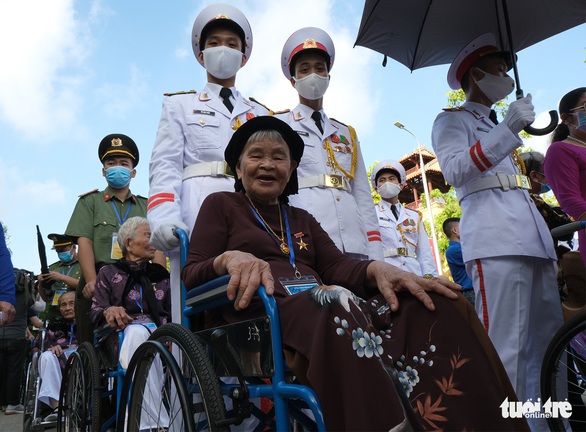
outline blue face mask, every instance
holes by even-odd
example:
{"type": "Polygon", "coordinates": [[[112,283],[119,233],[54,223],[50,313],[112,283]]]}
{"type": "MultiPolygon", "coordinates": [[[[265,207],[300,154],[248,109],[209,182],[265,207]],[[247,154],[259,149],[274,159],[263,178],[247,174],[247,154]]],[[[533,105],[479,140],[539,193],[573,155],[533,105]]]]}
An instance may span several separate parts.
{"type": "Polygon", "coordinates": [[[120,166],[116,166],[106,169],[106,178],[107,182],[112,188],[119,189],[126,187],[130,183],[131,177],[131,170],[128,168],[120,166]]]}
{"type": "Polygon", "coordinates": [[[61,262],[66,263],[70,262],[73,258],[73,255],[70,250],[65,252],[58,252],[58,257],[61,262]]]}
{"type": "Polygon", "coordinates": [[[581,130],[586,132],[586,111],[580,111],[575,113],[576,116],[578,121],[577,129],[581,130]]]}

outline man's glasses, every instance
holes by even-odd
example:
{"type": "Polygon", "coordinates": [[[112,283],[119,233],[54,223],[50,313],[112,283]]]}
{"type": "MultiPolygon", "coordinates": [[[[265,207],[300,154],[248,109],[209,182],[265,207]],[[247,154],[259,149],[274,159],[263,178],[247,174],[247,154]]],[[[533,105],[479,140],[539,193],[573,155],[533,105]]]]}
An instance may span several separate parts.
{"type": "Polygon", "coordinates": [[[579,111],[586,111],[586,101],[583,105],[570,109],[570,112],[579,111]]]}

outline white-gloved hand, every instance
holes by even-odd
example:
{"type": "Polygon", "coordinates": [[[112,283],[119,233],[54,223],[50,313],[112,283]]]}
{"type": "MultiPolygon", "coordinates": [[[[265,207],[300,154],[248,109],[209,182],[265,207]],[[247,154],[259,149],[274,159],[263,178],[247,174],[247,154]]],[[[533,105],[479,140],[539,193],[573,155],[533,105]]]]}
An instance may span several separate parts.
{"type": "Polygon", "coordinates": [[[523,130],[527,126],[533,123],[535,119],[534,105],[532,103],[532,97],[530,93],[526,97],[516,100],[510,104],[506,115],[503,121],[508,127],[512,133],[517,134],[523,130]]]}
{"type": "Polygon", "coordinates": [[[179,238],[175,236],[174,229],[181,228],[188,234],[190,230],[187,225],[180,221],[174,221],[170,222],[166,222],[162,223],[154,229],[151,235],[151,242],[155,247],[157,249],[163,251],[170,251],[179,246],[180,242],[179,238]]]}

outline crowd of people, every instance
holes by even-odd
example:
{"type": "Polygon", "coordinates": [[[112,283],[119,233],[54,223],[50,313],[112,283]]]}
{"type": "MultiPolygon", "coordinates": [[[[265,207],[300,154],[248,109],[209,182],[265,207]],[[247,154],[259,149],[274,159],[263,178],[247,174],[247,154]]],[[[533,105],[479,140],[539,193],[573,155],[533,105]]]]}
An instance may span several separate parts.
{"type": "MultiPolygon", "coordinates": [[[[68,353],[84,341],[94,342],[93,330],[106,325],[125,334],[122,348],[112,336],[104,346],[124,365],[155,328],[181,318],[179,281],[190,288],[229,273],[228,297],[235,302],[216,311],[219,318],[229,324],[262,316],[261,302],[253,295],[262,283],[279,305],[285,359],[299,381],[312,387],[321,399],[326,425],[330,430],[547,430],[544,418],[502,418],[501,402],[538,400],[541,359],[563,319],[557,280],[558,264],[571,249],[581,251],[582,263],[586,265],[586,229],[578,232],[578,245],[552,240],[550,229],[573,220],[586,221],[586,87],[574,89],[560,99],[560,121],[546,154],[517,151],[524,144],[518,134],[536,118],[530,95],[512,102],[500,124],[490,109],[515,89],[509,74],[512,53],[501,50],[492,34],[483,34],[462,48],[451,64],[447,79],[450,88],[466,93],[464,105],[439,113],[433,125],[432,144],[446,182],[454,187],[462,215],[446,219],[442,228],[449,242],[445,258],[454,282],[439,275],[421,213],[399,201],[399,191],[409,186],[404,165],[388,158],[375,164],[369,179],[355,128],[325,115],[324,102],[335,60],[335,44],[324,30],[313,27],[299,28],[284,43],[280,59],[283,73],[298,95],[299,105],[278,114],[236,90],[236,74],[250,60],[253,44],[252,29],[244,14],[234,6],[213,3],[198,14],[192,29],[192,51],[208,77],[201,90],[166,94],[150,160],[148,199],[129,190],[140,158],[139,146],[126,134],[110,133],[98,143],[98,156],[106,186],[81,195],[64,232],[48,236],[59,259],[38,277],[38,291],[45,307],[40,317],[48,326],[46,337],[35,342],[43,385],[39,394],[44,420],[55,420],[60,378],[68,353]],[[177,227],[186,231],[191,237],[186,266],[181,270],[177,227]],[[551,188],[561,207],[550,206],[540,196],[551,188]],[[372,190],[382,197],[375,206],[372,190]]],[[[32,301],[15,289],[14,272],[2,231],[0,240],[0,374],[24,362],[25,330],[32,301]]],[[[14,375],[0,383],[0,403],[8,414],[23,412],[14,375]]]]}

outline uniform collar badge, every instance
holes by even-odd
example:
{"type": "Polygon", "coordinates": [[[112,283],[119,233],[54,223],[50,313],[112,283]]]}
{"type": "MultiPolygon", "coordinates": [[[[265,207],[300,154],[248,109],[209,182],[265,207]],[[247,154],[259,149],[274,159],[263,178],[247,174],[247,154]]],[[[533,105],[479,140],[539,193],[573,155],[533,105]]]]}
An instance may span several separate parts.
{"type": "Polygon", "coordinates": [[[211,98],[207,92],[204,92],[199,95],[199,100],[202,101],[209,101],[211,98]]]}

